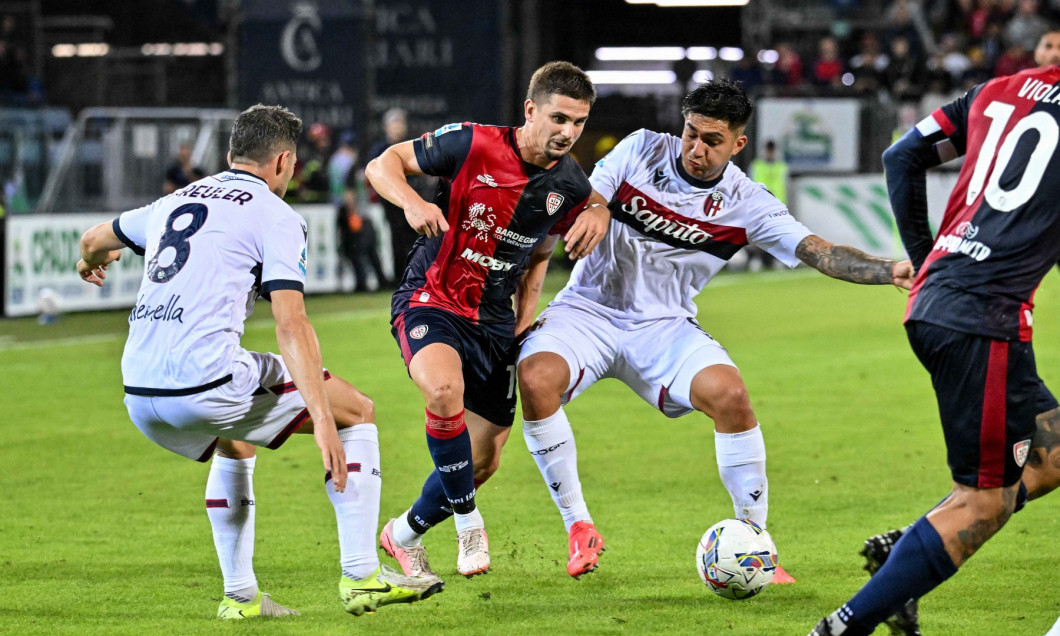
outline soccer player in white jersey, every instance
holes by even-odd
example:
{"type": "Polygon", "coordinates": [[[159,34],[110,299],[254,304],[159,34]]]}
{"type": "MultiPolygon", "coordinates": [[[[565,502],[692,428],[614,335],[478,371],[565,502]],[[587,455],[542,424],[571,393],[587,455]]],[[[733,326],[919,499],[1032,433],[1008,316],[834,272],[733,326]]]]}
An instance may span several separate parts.
{"type": "MultiPolygon", "coordinates": [[[[562,515],[569,534],[568,574],[576,578],[596,568],[605,543],[593,524],[579,484],[573,431],[562,406],[603,377],[617,378],[670,418],[698,410],[714,420],[716,456],[721,479],[732,499],[736,516],[766,526],[768,497],[763,436],[738,370],[723,347],[696,323],[694,298],[737,251],[748,244],[757,245],[791,268],[801,261],[829,276],[854,283],[911,286],[913,272],[909,261],[893,262],[823,240],[789,215],[785,205],[729,161],[748,143],[743,130],[754,108],[744,91],[731,81],[717,80],[699,86],[682,100],[684,127],[680,137],[641,129],[631,134],[597,164],[590,179],[594,190],[589,205],[607,207],[613,216],[606,237],[592,254],[577,263],[568,283],[537,321],[522,345],[518,370],[525,440],[562,515]]],[[[779,567],[773,583],[794,581],[779,567]]]]}
{"type": "Polygon", "coordinates": [[[303,293],[306,269],[306,226],[301,217],[282,201],[296,161],[295,149],[302,126],[300,119],[283,107],[257,105],[240,114],[233,126],[228,157],[230,169],[191,184],[151,204],[88,230],[82,238],[78,271],[84,281],[103,286],[108,264],[118,259],[124,246],[145,257],[146,265],[137,300],[129,316],[130,331],[122,359],[125,403],[133,423],[153,442],[180,455],[206,463],[215,453],[206,487],[206,507],[224,580],[224,598],[217,611],[220,620],[297,614],[260,592],[252,565],[255,509],[252,479],[258,446],[276,449],[293,433],[312,433],[323,457],[326,491],[336,512],[341,559],[340,599],[346,611],[358,615],[385,604],[418,600],[441,590],[443,583],[437,578],[407,577],[380,565],[374,543],[380,496],[379,448],[372,401],[348,383],[323,371],[319,344],[305,312],[303,293]],[[259,295],[271,301],[280,355],[247,351],[239,345],[245,321],[259,295]]]}

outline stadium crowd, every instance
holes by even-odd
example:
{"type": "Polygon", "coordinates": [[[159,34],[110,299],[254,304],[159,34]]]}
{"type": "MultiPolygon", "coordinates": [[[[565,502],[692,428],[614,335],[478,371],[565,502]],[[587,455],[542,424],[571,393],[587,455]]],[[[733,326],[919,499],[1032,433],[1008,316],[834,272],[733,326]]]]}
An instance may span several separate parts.
{"type": "Polygon", "coordinates": [[[996,76],[1007,75],[1035,66],[1033,52],[1041,35],[1060,20],[1060,2],[1032,0],[893,0],[876,27],[855,29],[847,27],[855,21],[835,20],[831,33],[803,47],[792,43],[794,39],[775,43],[776,59],[748,55],[731,69],[730,78],[741,82],[754,95],[798,95],[875,96],[881,100],[918,105],[918,112],[925,114],[969,88],[996,76]]]}

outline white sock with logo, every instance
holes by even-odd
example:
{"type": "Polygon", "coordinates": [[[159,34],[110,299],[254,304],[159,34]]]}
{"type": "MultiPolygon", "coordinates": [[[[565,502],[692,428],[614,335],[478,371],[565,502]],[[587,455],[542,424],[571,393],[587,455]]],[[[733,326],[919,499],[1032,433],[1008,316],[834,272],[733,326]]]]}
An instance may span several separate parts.
{"type": "Polygon", "coordinates": [[[395,518],[392,527],[392,535],[395,542],[400,546],[407,548],[415,547],[420,545],[424,535],[417,532],[412,528],[408,522],[408,517],[411,512],[410,508],[395,518]]]}
{"type": "Polygon", "coordinates": [[[253,475],[256,458],[236,459],[215,455],[212,461],[205,491],[206,506],[224,582],[225,595],[239,602],[249,602],[256,597],[258,589],[252,563],[253,559],[255,534],[255,511],[253,487],[253,475]]]}
{"type": "Polygon", "coordinates": [[[735,517],[749,519],[765,529],[768,510],[768,484],[765,465],[766,455],[764,440],[760,425],[756,424],[754,429],[733,434],[715,433],[716,458],[721,479],[733,501],[735,517]]]}
{"type": "Polygon", "coordinates": [[[348,476],[345,491],[340,493],[335,490],[333,480],[329,478],[325,484],[328,495],[335,509],[338,531],[341,564],[343,575],[355,580],[365,579],[380,566],[376,547],[376,533],[380,506],[381,478],[377,427],[371,422],[350,427],[339,429],[338,434],[347,458],[348,476]]]}
{"type": "Polygon", "coordinates": [[[577,467],[577,451],[572,429],[561,405],[555,414],[541,420],[523,420],[524,437],[528,449],[532,455],[548,487],[553,500],[561,513],[567,530],[577,521],[593,522],[583,498],[577,467]]]}

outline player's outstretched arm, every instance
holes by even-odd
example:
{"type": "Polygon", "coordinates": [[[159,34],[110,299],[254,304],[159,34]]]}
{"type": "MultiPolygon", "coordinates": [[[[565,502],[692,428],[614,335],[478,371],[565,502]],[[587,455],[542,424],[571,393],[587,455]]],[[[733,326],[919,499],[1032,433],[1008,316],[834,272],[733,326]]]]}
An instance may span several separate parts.
{"type": "Polygon", "coordinates": [[[549,261],[559,237],[555,235],[548,235],[539,242],[531,253],[528,265],[516,288],[515,297],[515,313],[516,317],[515,332],[517,336],[522,334],[532,325],[535,315],[549,261]]]}
{"type": "Polygon", "coordinates": [[[815,235],[809,235],[798,244],[795,253],[800,260],[824,274],[838,279],[861,284],[892,284],[905,289],[912,289],[914,272],[911,262],[907,260],[899,262],[872,256],[850,246],[836,245],[815,235]]]}
{"type": "Polygon", "coordinates": [[[410,174],[423,174],[415,155],[412,142],[408,141],[391,146],[366,166],[365,173],[367,179],[379,195],[403,209],[408,223],[417,233],[430,237],[439,236],[449,229],[445,216],[437,206],[424,200],[408,183],[406,176],[410,174]]]}
{"type": "Polygon", "coordinates": [[[111,222],[105,222],[94,227],[85,232],[80,241],[81,258],[77,264],[77,269],[80,276],[84,281],[101,287],[106,277],[106,271],[109,264],[120,259],[122,249],[126,245],[115,235],[111,222]]]}
{"type": "Polygon", "coordinates": [[[313,423],[313,436],[321,452],[325,470],[331,471],[334,486],[338,492],[344,491],[347,475],[347,466],[344,451],[338,436],[334,418],[324,385],[321,355],[318,340],[305,312],[304,298],[302,292],[295,290],[276,290],[271,293],[272,312],[276,320],[276,330],[277,342],[284,361],[300,394],[304,400],[313,423]]]}

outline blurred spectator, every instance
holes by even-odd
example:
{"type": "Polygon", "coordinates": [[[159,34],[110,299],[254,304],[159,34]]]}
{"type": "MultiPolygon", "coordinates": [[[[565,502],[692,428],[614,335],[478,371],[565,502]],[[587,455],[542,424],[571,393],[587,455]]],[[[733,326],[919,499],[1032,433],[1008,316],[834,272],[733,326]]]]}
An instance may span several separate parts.
{"type": "Polygon", "coordinates": [[[796,50],[789,44],[785,42],[781,42],[777,46],[778,59],[775,65],[773,82],[779,86],[796,87],[803,83],[803,71],[801,58],[796,50]]]}
{"type": "Polygon", "coordinates": [[[1030,52],[1024,48],[1019,44],[1012,44],[997,61],[994,67],[994,76],[999,76],[1010,75],[1035,66],[1034,60],[1030,52]]]}
{"type": "Polygon", "coordinates": [[[968,57],[961,49],[961,41],[958,35],[950,32],[941,37],[939,51],[927,62],[927,69],[935,73],[946,73],[951,81],[955,81],[963,75],[971,66],[971,62],[968,57]]]}
{"type": "Polygon", "coordinates": [[[734,81],[739,82],[747,93],[754,95],[765,82],[766,78],[761,65],[756,56],[749,53],[739,60],[730,71],[729,78],[734,81]]]}
{"type": "Polygon", "coordinates": [[[974,3],[966,15],[967,23],[967,31],[973,42],[978,42],[986,35],[987,26],[992,23],[996,24],[1002,20],[1001,16],[997,14],[994,0],[974,0],[974,3]]]}
{"type": "Polygon", "coordinates": [[[1033,51],[1038,43],[1039,38],[1048,30],[1049,24],[1039,13],[1039,5],[1038,0],[1019,0],[1015,16],[1008,22],[1004,29],[1004,36],[1007,46],[1019,46],[1028,51],[1033,51]]]}
{"type": "Polygon", "coordinates": [[[5,104],[22,105],[29,102],[29,92],[30,86],[29,77],[24,64],[24,52],[20,54],[17,49],[4,40],[0,40],[0,102],[5,104]]]}
{"type": "Polygon", "coordinates": [[[29,59],[30,44],[27,37],[28,29],[18,29],[14,15],[4,15],[0,20],[0,104],[19,106],[29,106],[43,101],[43,93],[38,79],[31,74],[29,59]]]}
{"type": "Polygon", "coordinates": [[[330,197],[328,178],[326,166],[331,150],[331,132],[327,125],[321,122],[311,124],[307,132],[308,144],[298,150],[297,164],[285,198],[288,202],[313,203],[323,203],[328,201],[330,197]]]}
{"type": "Polygon", "coordinates": [[[1051,28],[1041,36],[1035,49],[1034,56],[1035,64],[1039,66],[1054,65],[1060,65],[1060,28],[1051,28]]]}
{"type": "Polygon", "coordinates": [[[358,153],[354,145],[355,137],[351,131],[341,134],[339,146],[328,162],[327,170],[332,200],[337,212],[336,221],[339,239],[340,266],[344,262],[352,267],[355,278],[355,292],[369,291],[368,274],[365,263],[371,267],[379,287],[385,288],[391,286],[383,271],[378,252],[378,237],[373,220],[361,214],[359,203],[363,189],[363,169],[359,162],[358,153]]]}
{"type": "MultiPolygon", "coordinates": [[[[403,209],[383,199],[382,203],[390,231],[394,278],[404,272],[408,254],[418,236],[406,220],[403,209]]],[[[369,161],[381,155],[383,151],[391,145],[406,141],[408,133],[406,112],[399,108],[392,108],[385,112],[382,119],[384,138],[375,143],[368,154],[367,160],[369,161]]],[[[411,176],[407,179],[414,188],[422,187],[422,178],[411,176]]],[[[381,199],[372,192],[377,200],[381,199]]]]}
{"type": "Polygon", "coordinates": [[[867,95],[874,95],[886,85],[886,69],[889,63],[888,55],[880,51],[878,38],[874,32],[866,31],[861,35],[859,52],[849,60],[849,66],[854,78],[854,90],[859,93],[867,95]]]}
{"type": "Polygon", "coordinates": [[[906,37],[914,56],[922,59],[934,52],[935,48],[934,36],[929,27],[920,4],[917,0],[895,0],[887,12],[885,18],[889,24],[890,39],[899,36],[906,37]]]}
{"type": "Polygon", "coordinates": [[[819,86],[826,86],[834,88],[842,86],[841,79],[844,69],[843,63],[839,56],[838,44],[834,38],[826,37],[820,40],[818,46],[818,55],[813,68],[813,82],[819,86]]]}
{"type": "Polygon", "coordinates": [[[976,47],[969,50],[969,59],[971,63],[971,67],[961,76],[959,87],[962,90],[967,90],[994,77],[992,68],[987,57],[981,48],[976,47]]]}
{"type": "Polygon", "coordinates": [[[183,143],[179,146],[177,158],[166,168],[163,189],[163,194],[169,194],[204,176],[204,171],[192,164],[192,148],[188,143],[183,143]]]}
{"type": "Polygon", "coordinates": [[[905,37],[897,36],[891,41],[890,60],[886,73],[888,87],[894,97],[901,100],[918,99],[924,90],[921,84],[923,77],[923,69],[919,61],[914,55],[905,37]]]}
{"type": "Polygon", "coordinates": [[[987,25],[985,32],[980,40],[979,44],[986,59],[987,65],[991,67],[1000,58],[1007,48],[1003,42],[1002,31],[1002,23],[998,22],[993,22],[987,25]]]}
{"type": "MultiPolygon", "coordinates": [[[[762,184],[782,203],[787,204],[787,185],[789,169],[787,163],[777,156],[776,142],[772,139],[768,139],[765,145],[763,157],[756,157],[749,165],[749,175],[751,179],[762,184]]],[[[753,271],[765,268],[771,268],[776,260],[767,251],[754,247],[748,254],[748,268],[753,271]]]]}

